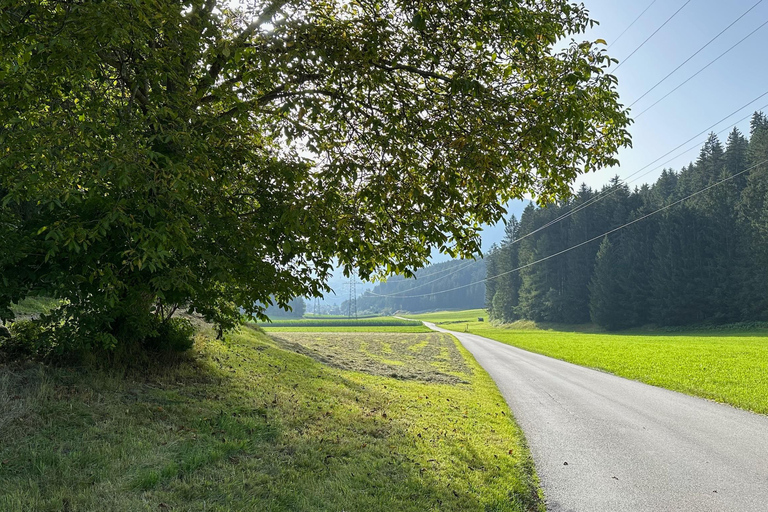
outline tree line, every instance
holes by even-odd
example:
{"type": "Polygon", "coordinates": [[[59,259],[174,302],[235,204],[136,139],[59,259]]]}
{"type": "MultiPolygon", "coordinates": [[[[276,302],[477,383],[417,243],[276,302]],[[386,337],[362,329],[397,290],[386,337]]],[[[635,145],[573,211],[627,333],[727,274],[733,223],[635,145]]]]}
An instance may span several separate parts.
{"type": "Polygon", "coordinates": [[[357,298],[357,307],[359,311],[392,313],[400,310],[415,312],[433,310],[478,308],[484,307],[485,287],[483,280],[486,274],[485,260],[453,260],[428,266],[415,272],[415,279],[398,276],[393,277],[357,298]]]}
{"type": "Polygon", "coordinates": [[[542,209],[529,205],[518,220],[513,216],[508,223],[505,239],[487,255],[486,306],[492,319],[508,322],[524,319],[545,322],[576,324],[592,322],[610,330],[649,325],[667,326],[767,320],[768,314],[768,169],[768,118],[762,113],[753,114],[749,139],[736,128],[729,134],[725,147],[714,133],[709,136],[696,161],[678,171],[664,170],[656,182],[631,190],[616,177],[599,191],[583,185],[571,199],[542,209]],[[531,264],[636,220],[634,224],[602,238],[536,264],[531,264]],[[679,204],[673,203],[723,180],[727,180],[679,204]],[[639,219],[665,206],[669,208],[649,218],[639,219]]]}

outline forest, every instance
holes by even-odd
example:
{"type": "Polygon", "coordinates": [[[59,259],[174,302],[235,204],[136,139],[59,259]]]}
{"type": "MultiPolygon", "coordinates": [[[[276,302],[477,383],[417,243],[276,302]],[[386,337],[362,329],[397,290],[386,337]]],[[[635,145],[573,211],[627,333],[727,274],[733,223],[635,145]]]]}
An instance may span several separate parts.
{"type": "Polygon", "coordinates": [[[508,221],[505,240],[487,254],[486,306],[492,319],[506,323],[522,319],[565,324],[594,323],[611,331],[647,325],[668,326],[764,321],[768,316],[768,120],[761,111],[752,116],[749,139],[735,128],[729,135],[724,146],[715,134],[711,134],[694,162],[678,171],[665,169],[655,183],[631,189],[617,178],[598,191],[582,185],[571,199],[542,209],[529,204],[519,220],[513,217],[508,221]],[[599,236],[627,224],[631,224],[604,237],[599,236]],[[562,251],[567,253],[541,261],[562,251]],[[593,243],[580,244],[597,237],[593,243]]]}
{"type": "MultiPolygon", "coordinates": [[[[380,284],[371,291],[366,292],[357,299],[357,310],[363,312],[392,313],[398,311],[416,312],[446,309],[471,309],[483,307],[485,288],[484,280],[486,273],[486,261],[482,260],[453,260],[428,266],[417,271],[414,279],[395,276],[380,284]]],[[[342,306],[343,311],[346,306],[346,301],[342,306]]]]}

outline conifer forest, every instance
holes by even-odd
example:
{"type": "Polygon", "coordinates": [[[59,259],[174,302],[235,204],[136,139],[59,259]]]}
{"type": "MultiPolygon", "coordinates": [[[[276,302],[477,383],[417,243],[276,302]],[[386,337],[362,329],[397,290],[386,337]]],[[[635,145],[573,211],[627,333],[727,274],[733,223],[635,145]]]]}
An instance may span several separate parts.
{"type": "Polygon", "coordinates": [[[519,220],[513,217],[509,220],[504,241],[487,255],[486,306],[492,319],[506,323],[524,319],[542,322],[577,324],[592,322],[611,331],[647,325],[667,326],[764,321],[768,310],[768,163],[768,119],[762,112],[753,115],[749,138],[734,128],[724,144],[712,133],[695,161],[678,171],[665,169],[655,183],[632,189],[617,178],[598,191],[584,185],[567,201],[541,208],[529,204],[519,220]]]}

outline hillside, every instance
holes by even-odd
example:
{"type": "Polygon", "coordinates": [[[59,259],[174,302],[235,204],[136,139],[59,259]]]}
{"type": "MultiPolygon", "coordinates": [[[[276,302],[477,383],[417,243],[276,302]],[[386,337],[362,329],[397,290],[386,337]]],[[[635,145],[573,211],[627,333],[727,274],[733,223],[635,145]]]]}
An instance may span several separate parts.
{"type": "Polygon", "coordinates": [[[393,277],[378,285],[371,291],[366,292],[357,299],[357,311],[371,312],[390,313],[397,311],[409,311],[414,312],[441,309],[483,308],[485,296],[485,285],[482,281],[486,273],[486,264],[484,260],[453,260],[428,266],[416,272],[415,277],[407,279],[400,276],[393,277]]]}

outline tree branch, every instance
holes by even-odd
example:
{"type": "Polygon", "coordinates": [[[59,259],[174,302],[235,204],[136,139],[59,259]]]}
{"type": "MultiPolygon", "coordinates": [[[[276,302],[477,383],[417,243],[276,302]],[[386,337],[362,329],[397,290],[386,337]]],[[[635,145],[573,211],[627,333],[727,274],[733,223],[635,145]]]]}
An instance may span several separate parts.
{"type": "MultiPolygon", "coordinates": [[[[288,0],[276,0],[272,2],[256,20],[246,26],[244,30],[232,41],[230,51],[246,43],[247,39],[261,26],[270,21],[279,10],[288,3],[288,0]]],[[[209,68],[208,72],[201,86],[201,89],[206,89],[216,82],[226,62],[227,58],[220,51],[209,68]]]]}
{"type": "Polygon", "coordinates": [[[374,62],[372,62],[373,66],[390,72],[398,70],[407,71],[416,74],[425,78],[430,78],[440,80],[449,83],[453,81],[453,78],[440,74],[418,68],[413,66],[402,64],[393,63],[389,61],[374,62]]]}

